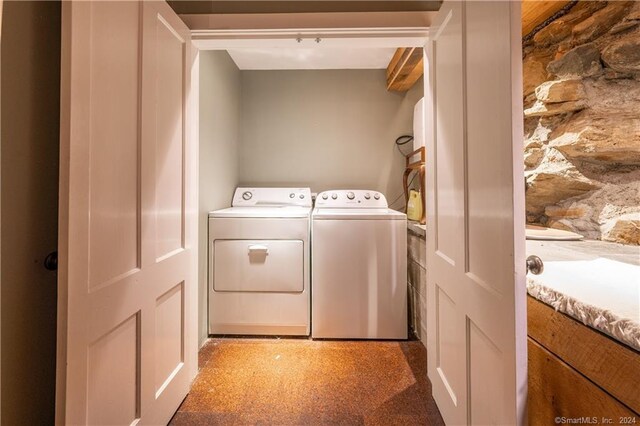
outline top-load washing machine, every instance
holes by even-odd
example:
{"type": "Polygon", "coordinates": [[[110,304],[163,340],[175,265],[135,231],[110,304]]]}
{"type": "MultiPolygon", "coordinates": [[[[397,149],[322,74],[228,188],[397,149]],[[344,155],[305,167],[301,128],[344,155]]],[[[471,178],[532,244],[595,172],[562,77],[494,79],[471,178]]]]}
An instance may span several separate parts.
{"type": "Polygon", "coordinates": [[[231,208],[209,212],[209,333],[214,334],[264,335],[310,335],[310,215],[312,204],[310,188],[236,188],[231,208]]]}
{"type": "Polygon", "coordinates": [[[407,234],[406,215],[389,208],[384,195],[374,191],[354,190],[337,190],[323,192],[318,195],[312,217],[312,338],[397,339],[406,339],[408,331],[407,302],[407,234]]]}

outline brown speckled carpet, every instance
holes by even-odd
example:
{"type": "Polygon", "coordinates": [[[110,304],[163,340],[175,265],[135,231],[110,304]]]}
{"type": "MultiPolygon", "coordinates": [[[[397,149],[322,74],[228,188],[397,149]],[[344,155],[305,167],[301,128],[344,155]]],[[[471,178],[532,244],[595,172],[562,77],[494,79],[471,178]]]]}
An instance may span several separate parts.
{"type": "Polygon", "coordinates": [[[426,349],[419,341],[393,342],[365,341],[317,341],[298,339],[226,339],[210,339],[200,351],[200,371],[189,394],[170,423],[174,425],[315,425],[334,424],[357,425],[444,425],[431,394],[431,386],[426,373],[427,359],[426,349]]]}

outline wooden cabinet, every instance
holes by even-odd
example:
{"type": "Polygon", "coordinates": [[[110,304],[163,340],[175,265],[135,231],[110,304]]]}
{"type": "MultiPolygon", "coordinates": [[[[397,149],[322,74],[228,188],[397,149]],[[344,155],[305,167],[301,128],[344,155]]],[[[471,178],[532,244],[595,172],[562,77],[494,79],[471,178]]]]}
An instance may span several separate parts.
{"type": "Polygon", "coordinates": [[[528,407],[529,425],[545,425],[562,424],[562,418],[571,419],[584,418],[583,423],[602,424],[609,418],[612,424],[624,424],[626,418],[629,424],[640,423],[640,354],[632,349],[585,325],[541,302],[528,295],[528,362],[529,384],[528,407]]]}

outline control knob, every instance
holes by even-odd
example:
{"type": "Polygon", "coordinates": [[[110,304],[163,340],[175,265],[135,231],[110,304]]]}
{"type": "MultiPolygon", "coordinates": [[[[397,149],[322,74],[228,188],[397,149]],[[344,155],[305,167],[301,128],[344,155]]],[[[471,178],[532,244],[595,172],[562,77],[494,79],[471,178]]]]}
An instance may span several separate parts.
{"type": "Polygon", "coordinates": [[[347,193],[347,197],[349,200],[353,200],[355,198],[355,194],[353,192],[349,192],[347,193]]]}
{"type": "Polygon", "coordinates": [[[335,193],[332,194],[332,199],[334,199],[334,200],[338,198],[338,195],[335,193]]]}
{"type": "Polygon", "coordinates": [[[326,193],[322,195],[322,199],[325,200],[329,199],[328,198],[328,193],[327,195],[326,193]]]}
{"type": "Polygon", "coordinates": [[[364,196],[364,198],[368,200],[370,199],[370,195],[369,193],[365,193],[364,196]]]}
{"type": "Polygon", "coordinates": [[[375,194],[374,195],[375,200],[379,200],[380,198],[380,194],[377,193],[375,194]]]}
{"type": "Polygon", "coordinates": [[[246,191],[242,194],[242,198],[245,200],[250,200],[252,197],[252,193],[250,191],[246,191]]]}

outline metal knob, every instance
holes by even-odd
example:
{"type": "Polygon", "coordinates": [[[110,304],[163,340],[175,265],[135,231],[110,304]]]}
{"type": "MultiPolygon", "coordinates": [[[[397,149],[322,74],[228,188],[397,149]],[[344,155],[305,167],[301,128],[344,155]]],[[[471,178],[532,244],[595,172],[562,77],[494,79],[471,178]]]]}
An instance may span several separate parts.
{"type": "Polygon", "coordinates": [[[537,275],[541,274],[544,270],[544,266],[543,262],[539,257],[535,255],[532,255],[527,257],[526,262],[527,269],[527,273],[530,272],[535,275],[537,275]]]}
{"type": "Polygon", "coordinates": [[[58,255],[57,250],[53,252],[49,253],[44,260],[44,268],[50,271],[56,271],[58,268],[58,255]]]}

